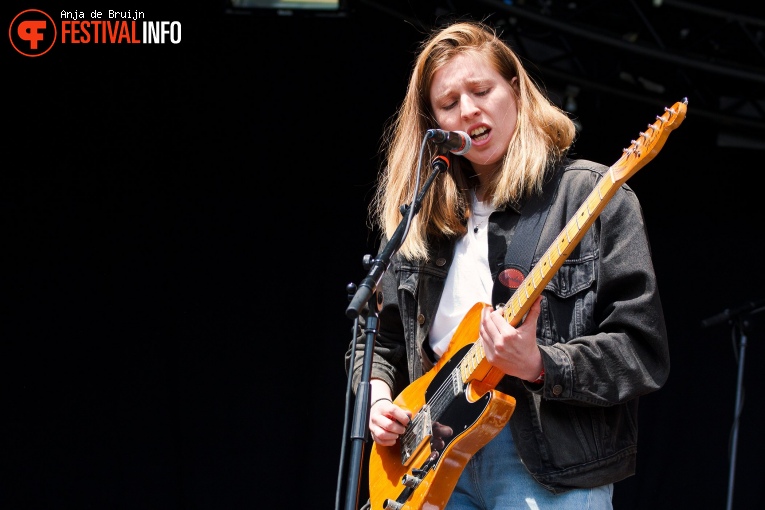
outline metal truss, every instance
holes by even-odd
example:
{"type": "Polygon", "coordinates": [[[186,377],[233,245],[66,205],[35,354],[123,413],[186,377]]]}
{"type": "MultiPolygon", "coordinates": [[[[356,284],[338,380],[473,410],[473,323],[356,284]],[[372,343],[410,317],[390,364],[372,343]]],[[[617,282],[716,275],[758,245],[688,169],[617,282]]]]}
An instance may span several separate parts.
{"type": "Polygon", "coordinates": [[[694,118],[705,120],[729,136],[750,140],[765,149],[765,7],[761,1],[703,0],[692,3],[676,0],[585,0],[567,1],[545,0],[474,0],[438,2],[417,8],[432,9],[432,14],[420,12],[416,19],[438,19],[440,24],[468,12],[472,19],[481,18],[496,27],[502,35],[534,68],[544,83],[561,88],[561,107],[574,106],[577,96],[599,94],[662,106],[687,96],[694,118]]]}
{"type": "Polygon", "coordinates": [[[765,142],[765,21],[748,14],[738,14],[676,0],[650,2],[602,0],[559,2],[549,0],[534,2],[512,2],[480,1],[495,11],[490,19],[538,68],[544,77],[568,82],[581,89],[593,90],[650,103],[663,104],[667,98],[690,97],[694,116],[706,118],[725,130],[765,142]]]}

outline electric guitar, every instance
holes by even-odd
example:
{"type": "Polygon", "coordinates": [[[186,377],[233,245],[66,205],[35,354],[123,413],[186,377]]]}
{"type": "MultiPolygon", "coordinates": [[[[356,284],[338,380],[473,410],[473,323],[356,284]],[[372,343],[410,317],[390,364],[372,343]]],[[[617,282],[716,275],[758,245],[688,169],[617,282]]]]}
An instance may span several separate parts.
{"type": "MultiPolygon", "coordinates": [[[[499,433],[509,420],[515,409],[515,399],[494,389],[504,375],[486,361],[481,342],[477,342],[482,308],[490,305],[478,302],[463,317],[446,351],[433,368],[414,381],[395,398],[394,403],[412,412],[410,424],[394,446],[385,447],[373,443],[369,453],[369,486],[371,510],[435,510],[444,508],[463,469],[473,455],[499,433]]],[[[686,115],[687,98],[664,111],[623,153],[621,157],[606,173],[539,261],[522,281],[505,306],[505,318],[512,326],[517,326],[550,280],[621,185],[654,157],[663,146],[670,132],[681,124],[686,115]]]]}

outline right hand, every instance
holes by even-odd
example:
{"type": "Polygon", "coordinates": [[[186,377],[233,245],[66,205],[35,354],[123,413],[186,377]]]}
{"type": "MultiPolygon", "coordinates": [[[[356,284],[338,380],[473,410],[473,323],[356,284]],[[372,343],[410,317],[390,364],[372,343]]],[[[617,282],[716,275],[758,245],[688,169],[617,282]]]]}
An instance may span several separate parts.
{"type": "Polygon", "coordinates": [[[372,438],[378,445],[385,446],[391,446],[395,444],[401,434],[405,432],[410,420],[411,413],[394,404],[389,400],[380,400],[375,402],[376,398],[370,408],[369,428],[372,438]]]}

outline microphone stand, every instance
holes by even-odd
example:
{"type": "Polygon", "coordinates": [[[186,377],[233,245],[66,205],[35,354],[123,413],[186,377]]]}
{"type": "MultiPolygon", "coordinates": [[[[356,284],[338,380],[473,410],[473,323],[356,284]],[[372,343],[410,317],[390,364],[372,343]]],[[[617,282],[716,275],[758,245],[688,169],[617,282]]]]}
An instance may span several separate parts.
{"type": "Polygon", "coordinates": [[[743,373],[747,338],[746,330],[749,324],[744,318],[747,314],[752,315],[761,311],[765,310],[765,299],[755,302],[748,302],[732,310],[726,309],[721,312],[702,321],[702,326],[707,327],[727,321],[730,325],[733,337],[738,336],[738,366],[736,391],[733,426],[732,430],[728,486],[726,510],[732,510],[733,495],[737,450],[739,425],[742,408],[743,373]]]}
{"type": "MultiPolygon", "coordinates": [[[[431,163],[434,170],[424,184],[421,192],[412,203],[401,207],[403,218],[383,250],[372,261],[370,256],[365,256],[365,268],[369,268],[369,273],[361,282],[346,311],[346,316],[351,319],[357,319],[364,305],[367,304],[368,310],[365,329],[366,336],[361,377],[357,390],[350,438],[353,442],[351,450],[349,479],[346,492],[346,510],[357,510],[359,501],[360,483],[365,446],[368,441],[368,428],[371,386],[370,378],[373,355],[379,317],[377,307],[377,299],[375,295],[379,281],[389,266],[393,255],[398,251],[407,235],[412,218],[419,212],[423,198],[435,179],[449,168],[448,158],[440,154],[431,163]]],[[[352,378],[353,362],[352,360],[348,376],[352,378]]]]}

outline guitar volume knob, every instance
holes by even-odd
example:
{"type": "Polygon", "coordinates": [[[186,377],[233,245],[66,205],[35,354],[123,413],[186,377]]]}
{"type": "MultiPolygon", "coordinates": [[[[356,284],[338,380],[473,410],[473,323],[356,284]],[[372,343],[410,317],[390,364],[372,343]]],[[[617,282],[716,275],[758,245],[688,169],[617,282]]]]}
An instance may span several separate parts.
{"type": "Polygon", "coordinates": [[[407,487],[414,488],[418,486],[422,480],[422,477],[405,474],[402,478],[402,484],[407,487]]]}
{"type": "Polygon", "coordinates": [[[399,503],[396,501],[388,499],[385,499],[382,506],[384,510],[400,510],[403,506],[403,504],[399,503]]]}

